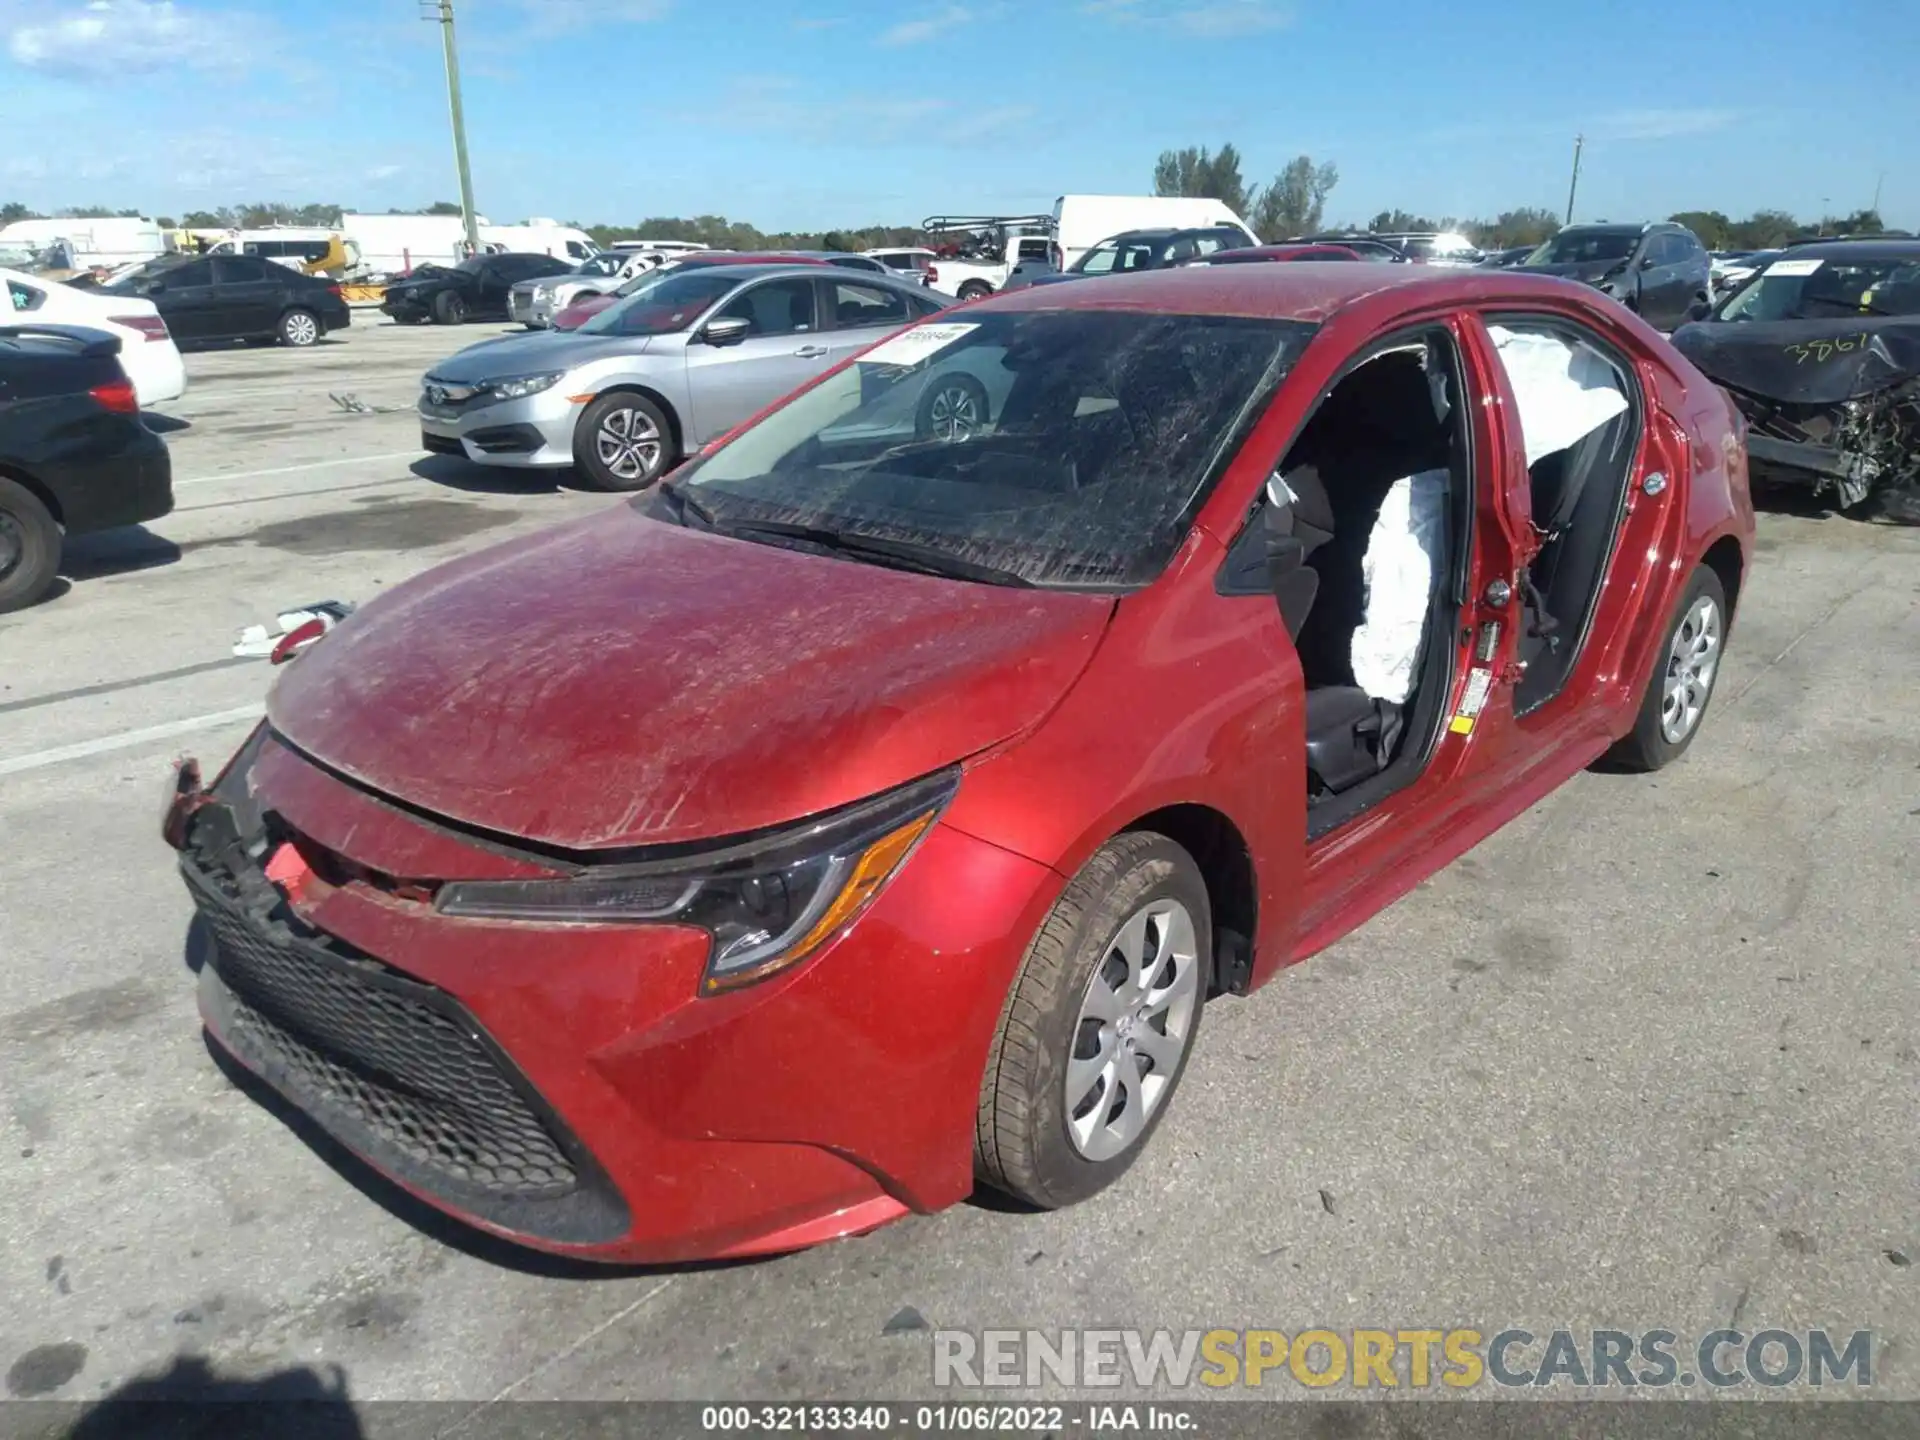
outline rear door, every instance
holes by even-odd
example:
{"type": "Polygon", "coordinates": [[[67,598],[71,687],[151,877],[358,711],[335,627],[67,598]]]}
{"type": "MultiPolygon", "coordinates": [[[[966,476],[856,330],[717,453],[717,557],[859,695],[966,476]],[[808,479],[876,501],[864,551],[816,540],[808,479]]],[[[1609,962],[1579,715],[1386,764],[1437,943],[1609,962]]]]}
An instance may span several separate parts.
{"type": "Polygon", "coordinates": [[[699,332],[689,338],[687,372],[694,433],[689,443],[702,445],[823,372],[830,362],[830,335],[820,327],[826,291],[835,287],[805,276],[789,276],[757,282],[736,293],[711,318],[741,318],[750,322],[746,339],[725,346],[706,343],[699,332]]]}
{"type": "Polygon", "coordinates": [[[212,257],[214,287],[213,322],[217,327],[208,338],[255,336],[273,333],[284,301],[284,268],[257,256],[218,256],[212,257]]]}
{"type": "Polygon", "coordinates": [[[906,296],[889,287],[835,279],[824,283],[828,301],[826,317],[831,328],[824,333],[829,350],[828,365],[836,364],[917,319],[921,312],[910,304],[906,296]]]}

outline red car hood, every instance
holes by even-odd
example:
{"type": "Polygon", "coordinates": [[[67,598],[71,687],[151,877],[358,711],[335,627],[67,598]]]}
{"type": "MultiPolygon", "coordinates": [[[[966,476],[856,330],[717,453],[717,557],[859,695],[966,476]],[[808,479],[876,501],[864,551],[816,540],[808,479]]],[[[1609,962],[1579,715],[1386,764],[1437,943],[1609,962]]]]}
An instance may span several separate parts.
{"type": "Polygon", "coordinates": [[[273,727],[305,752],[375,790],[473,826],[571,849],[674,843],[751,831],[851,802],[930,772],[1017,734],[1043,717],[1087,664],[1112,610],[1109,598],[976,584],[892,570],[682,529],[622,506],[437,567],[362,607],[283,672],[268,700],[273,727]]]}

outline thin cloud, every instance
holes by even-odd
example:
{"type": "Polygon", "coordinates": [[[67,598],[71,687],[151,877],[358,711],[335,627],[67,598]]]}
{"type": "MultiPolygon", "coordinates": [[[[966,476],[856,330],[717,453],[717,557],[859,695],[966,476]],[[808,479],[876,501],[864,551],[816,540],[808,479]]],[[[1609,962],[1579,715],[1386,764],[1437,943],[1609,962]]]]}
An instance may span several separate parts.
{"type": "Polygon", "coordinates": [[[204,70],[239,68],[254,60],[259,33],[253,24],[237,16],[192,10],[166,0],[93,0],[75,13],[16,26],[8,36],[8,53],[17,65],[51,74],[79,77],[121,76],[187,67],[204,70]]]}
{"type": "Polygon", "coordinates": [[[1273,0],[1204,0],[1200,3],[1189,3],[1185,0],[1084,0],[1082,12],[1118,23],[1162,30],[1202,39],[1238,38],[1275,31],[1291,26],[1295,17],[1291,7],[1273,0]]]}
{"type": "Polygon", "coordinates": [[[366,178],[371,181],[384,181],[395,177],[403,173],[405,167],[398,164],[383,164],[369,169],[366,173],[366,178]]]}
{"type": "Polygon", "coordinates": [[[880,44],[887,46],[909,46],[930,42],[951,31],[967,26],[976,18],[971,10],[963,6],[953,5],[935,14],[893,26],[880,37],[880,44]]]}
{"type": "Polygon", "coordinates": [[[801,31],[819,31],[841,27],[848,23],[847,17],[804,17],[792,21],[792,28],[801,31]]]}
{"type": "Polygon", "coordinates": [[[534,28],[551,33],[565,33],[605,26],[652,23],[665,18],[672,8],[672,0],[521,0],[521,8],[527,15],[534,28]]]}
{"type": "Polygon", "coordinates": [[[1034,107],[1025,104],[961,105],[941,97],[819,93],[788,77],[756,76],[734,82],[715,109],[714,126],[757,132],[769,131],[819,144],[841,143],[851,146],[963,146],[1015,131],[1035,117],[1034,107]]]}
{"type": "Polygon", "coordinates": [[[1713,133],[1727,129],[1740,120],[1740,112],[1729,109],[1701,108],[1650,108],[1616,112],[1600,118],[1593,127],[1595,137],[1619,141],[1654,141],[1713,133]]]}

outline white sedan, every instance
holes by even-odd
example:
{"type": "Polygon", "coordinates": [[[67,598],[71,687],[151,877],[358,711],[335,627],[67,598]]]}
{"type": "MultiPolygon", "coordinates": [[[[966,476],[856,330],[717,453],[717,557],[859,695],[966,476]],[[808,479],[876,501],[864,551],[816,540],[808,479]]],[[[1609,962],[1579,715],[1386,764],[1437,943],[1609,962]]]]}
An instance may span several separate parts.
{"type": "Polygon", "coordinates": [[[163,318],[150,300],[93,292],[24,272],[0,268],[0,326],[30,322],[84,326],[115,334],[122,340],[121,363],[143,408],[179,398],[187,388],[183,360],[163,318]]]}

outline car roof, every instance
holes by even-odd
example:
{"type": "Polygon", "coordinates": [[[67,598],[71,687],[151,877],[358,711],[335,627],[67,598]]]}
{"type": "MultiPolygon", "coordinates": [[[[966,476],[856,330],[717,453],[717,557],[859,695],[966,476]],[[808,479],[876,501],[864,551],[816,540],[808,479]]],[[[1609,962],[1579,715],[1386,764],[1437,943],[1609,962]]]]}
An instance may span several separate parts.
{"type": "Polygon", "coordinates": [[[1465,304],[1492,301],[1564,300],[1571,294],[1588,296],[1593,292],[1564,280],[1512,271],[1354,264],[1350,262],[1304,261],[1290,264],[1200,265],[1085,278],[1073,284],[1031,286],[975,301],[966,309],[1013,310],[1091,309],[1322,322],[1356,302],[1400,287],[1425,287],[1421,299],[1465,304]]]}
{"type": "Polygon", "coordinates": [[[1791,253],[1793,259],[1810,258],[1877,261],[1884,260],[1907,260],[1920,264],[1920,239],[1897,239],[1852,240],[1840,239],[1819,240],[1783,247],[1781,254],[1791,253]]]}
{"type": "Polygon", "coordinates": [[[1576,233],[1599,234],[1639,235],[1651,230],[1664,228],[1675,229],[1681,228],[1670,222],[1591,222],[1564,226],[1557,234],[1576,233]]]}

